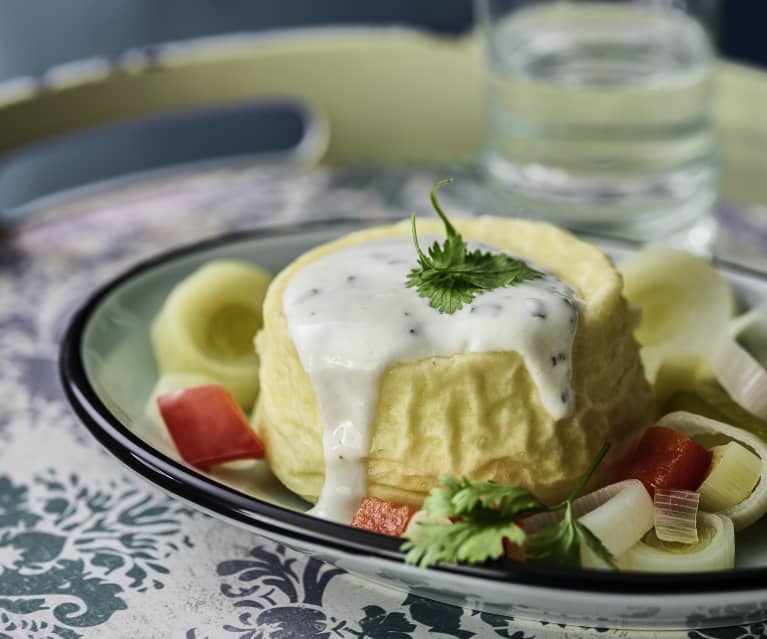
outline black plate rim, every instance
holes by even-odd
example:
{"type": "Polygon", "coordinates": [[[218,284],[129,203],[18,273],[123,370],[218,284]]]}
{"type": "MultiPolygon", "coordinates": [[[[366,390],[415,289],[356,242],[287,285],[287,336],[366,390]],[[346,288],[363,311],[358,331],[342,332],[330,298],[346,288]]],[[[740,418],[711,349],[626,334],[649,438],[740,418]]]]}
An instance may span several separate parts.
{"type": "MultiPolygon", "coordinates": [[[[362,220],[355,218],[334,218],[325,220],[246,230],[220,235],[168,250],[138,262],[94,291],[73,315],[61,343],[59,357],[59,374],[66,396],[75,412],[87,429],[104,448],[129,468],[159,487],[203,509],[261,532],[294,539],[298,544],[324,546],[337,552],[402,563],[404,555],[399,550],[400,540],[317,518],[268,503],[240,492],[158,452],[131,432],[101,401],[87,377],[82,356],[82,339],[89,321],[102,301],[126,282],[154,268],[192,254],[251,240],[276,239],[306,232],[314,232],[352,225],[361,228],[375,224],[395,222],[393,218],[362,220]]],[[[573,569],[507,561],[502,569],[492,566],[448,565],[430,569],[459,576],[562,591],[624,595],[663,595],[715,594],[724,591],[758,591],[767,585],[767,567],[748,568],[687,574],[647,574],[573,569]]],[[[740,275],[765,280],[767,274],[716,258],[715,265],[740,275]]],[[[584,237],[623,248],[637,248],[637,243],[590,234],[584,237]]]]}

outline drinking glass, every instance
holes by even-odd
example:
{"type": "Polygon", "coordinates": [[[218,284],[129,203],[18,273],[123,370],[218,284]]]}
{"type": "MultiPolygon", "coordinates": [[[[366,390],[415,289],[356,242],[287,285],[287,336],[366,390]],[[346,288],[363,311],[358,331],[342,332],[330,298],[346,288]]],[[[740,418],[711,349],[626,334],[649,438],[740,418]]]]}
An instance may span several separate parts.
{"type": "Polygon", "coordinates": [[[711,115],[712,75],[715,57],[712,35],[719,11],[715,0],[602,0],[477,0],[478,17],[484,34],[486,134],[480,164],[494,197],[496,211],[553,221],[568,227],[645,240],[676,238],[677,243],[702,246],[711,239],[719,169],[719,162],[711,115]]]}

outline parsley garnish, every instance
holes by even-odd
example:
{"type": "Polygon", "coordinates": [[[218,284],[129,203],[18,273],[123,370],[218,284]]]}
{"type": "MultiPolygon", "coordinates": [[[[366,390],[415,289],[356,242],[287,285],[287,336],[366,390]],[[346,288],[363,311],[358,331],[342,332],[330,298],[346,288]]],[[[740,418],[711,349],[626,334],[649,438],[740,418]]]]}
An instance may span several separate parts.
{"type": "Polygon", "coordinates": [[[417,236],[415,215],[411,215],[412,233],[418,259],[418,267],[411,270],[406,279],[406,286],[415,288],[420,296],[429,299],[431,306],[443,313],[451,314],[461,309],[464,303],[471,303],[475,296],[485,291],[517,284],[523,281],[540,278],[544,275],[525,263],[506,254],[477,250],[470,251],[466,243],[447,218],[436,197],[437,189],[453,180],[447,179],[435,184],[432,188],[430,198],[433,206],[444,224],[447,237],[441,246],[437,241],[428,249],[428,255],[421,250],[417,236]]]}
{"type": "Polygon", "coordinates": [[[528,490],[508,485],[448,477],[441,479],[441,486],[434,489],[424,503],[425,521],[409,527],[402,550],[407,552],[406,562],[426,567],[438,563],[480,563],[505,556],[505,542],[524,547],[526,559],[545,563],[577,567],[581,565],[580,548],[583,543],[610,566],[615,567],[614,558],[597,537],[586,527],[573,517],[572,502],[579,496],[609,448],[609,444],[604,444],[572,493],[562,502],[553,506],[545,506],[528,490]],[[562,518],[528,535],[518,522],[523,517],[537,513],[564,511],[562,518]]]}

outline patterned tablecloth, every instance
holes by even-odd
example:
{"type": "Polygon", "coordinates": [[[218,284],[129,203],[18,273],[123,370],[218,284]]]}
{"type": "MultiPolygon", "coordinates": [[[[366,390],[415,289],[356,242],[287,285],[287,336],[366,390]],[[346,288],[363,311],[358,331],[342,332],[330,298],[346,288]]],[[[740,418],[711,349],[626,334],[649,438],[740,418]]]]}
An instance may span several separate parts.
{"type": "MultiPolygon", "coordinates": [[[[71,313],[94,288],[139,259],[177,245],[230,230],[340,216],[397,216],[428,209],[426,194],[436,175],[429,173],[320,171],[299,175],[275,167],[231,166],[132,182],[45,206],[54,219],[0,239],[0,639],[151,637],[264,639],[345,638],[375,639],[500,637],[510,639],[593,636],[767,638],[764,622],[718,630],[660,633],[615,632],[549,625],[455,608],[372,585],[340,570],[202,514],[135,476],[104,452],[80,424],[64,398],[57,376],[58,344],[71,313]]],[[[740,216],[723,213],[729,231],[721,243],[747,257],[747,240],[754,258],[765,260],[764,230],[740,216]]],[[[451,199],[447,189],[440,194],[449,210],[466,212],[466,200],[451,199]]]]}

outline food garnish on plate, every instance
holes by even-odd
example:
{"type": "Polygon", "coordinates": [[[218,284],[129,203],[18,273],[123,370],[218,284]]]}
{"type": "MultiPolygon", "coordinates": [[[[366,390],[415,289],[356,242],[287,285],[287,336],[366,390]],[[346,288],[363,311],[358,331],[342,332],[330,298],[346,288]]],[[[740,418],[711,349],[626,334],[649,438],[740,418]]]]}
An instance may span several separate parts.
{"type": "Polygon", "coordinates": [[[767,510],[767,449],[759,415],[760,365],[745,375],[758,389],[739,394],[740,404],[729,395],[743,367],[734,366],[726,331],[735,308],[729,286],[704,259],[660,249],[639,253],[624,272],[631,308],[622,295],[622,277],[600,249],[552,226],[528,221],[487,217],[449,221],[436,198],[437,183],[430,197],[440,220],[415,220],[357,232],[309,251],[288,266],[266,287],[269,276],[248,265],[212,262],[177,286],[156,321],[153,336],[160,367],[159,402],[194,421],[185,437],[183,419],[171,416],[168,426],[183,460],[204,469],[220,461],[265,457],[272,471],[287,487],[315,505],[310,514],[405,539],[406,560],[423,565],[445,562],[479,563],[506,557],[572,566],[685,571],[732,567],[735,530],[760,519],[767,510]],[[198,404],[185,412],[183,391],[170,397],[163,389],[177,389],[182,374],[220,381],[220,392],[208,389],[222,406],[250,408],[257,395],[251,434],[231,415],[210,429],[212,454],[205,450],[205,420],[198,404]],[[697,393],[718,378],[717,390],[750,418],[734,423],[719,411],[703,430],[693,413],[670,415],[653,428],[658,397],[662,414],[684,394],[697,393]],[[690,300],[657,282],[673,263],[682,282],[688,269],[700,282],[700,298],[720,303],[719,315],[695,329],[689,325],[700,318],[673,306],[690,300]],[[638,333],[647,369],[643,369],[635,337],[637,307],[643,316],[638,333]],[[255,355],[248,340],[258,330],[255,355]],[[184,329],[165,342],[174,325],[184,329]]]}

